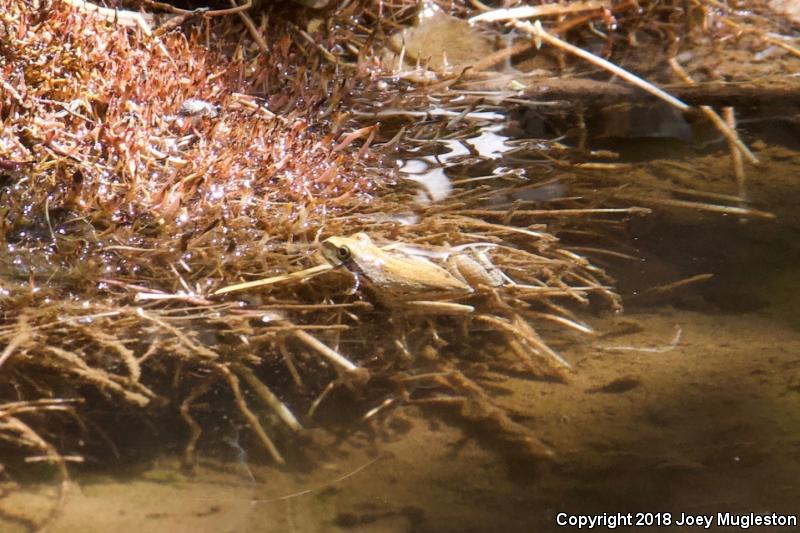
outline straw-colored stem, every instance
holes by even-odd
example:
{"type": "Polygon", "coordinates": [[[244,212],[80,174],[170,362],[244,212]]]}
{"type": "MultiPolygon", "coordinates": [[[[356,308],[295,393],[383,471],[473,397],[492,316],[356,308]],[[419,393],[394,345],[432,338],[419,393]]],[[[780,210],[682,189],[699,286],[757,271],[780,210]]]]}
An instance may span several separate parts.
{"type": "Polygon", "coordinates": [[[458,214],[464,215],[486,217],[510,218],[519,217],[546,217],[550,218],[567,217],[575,217],[597,215],[614,214],[646,215],[651,213],[651,210],[643,207],[632,207],[630,208],[598,208],[594,209],[590,208],[581,209],[523,210],[504,211],[484,209],[471,209],[459,210],[458,214]]]}
{"type": "Polygon", "coordinates": [[[249,408],[242,393],[237,376],[224,364],[215,364],[216,368],[228,383],[234,395],[237,406],[252,430],[261,442],[264,447],[277,463],[285,465],[285,461],[276,447],[263,428],[257,417],[249,408]]]}
{"type": "Polygon", "coordinates": [[[534,24],[513,20],[509,23],[516,28],[529,34],[533,37],[536,43],[544,42],[581,58],[599,67],[604,69],[664,101],[683,112],[689,111],[690,106],[649,82],[638,76],[598,56],[571,44],[549,33],[543,29],[539,21],[534,24]]]}
{"type": "MultiPolygon", "coordinates": [[[[758,159],[741,140],[735,130],[729,127],[717,113],[709,106],[701,106],[699,109],[712,123],[723,136],[740,151],[742,155],[746,158],[753,164],[759,164],[758,159]]],[[[670,58],[669,63],[674,72],[687,84],[693,85],[694,81],[678,62],[675,58],[670,58]]]]}
{"type": "Polygon", "coordinates": [[[693,209],[699,211],[704,211],[734,215],[770,219],[776,218],[775,214],[759,210],[743,207],[727,206],[665,198],[641,197],[630,195],[621,195],[616,198],[630,201],[675,207],[693,209]]]}
{"type": "Polygon", "coordinates": [[[257,377],[249,367],[239,364],[233,364],[232,367],[235,373],[245,381],[249,387],[267,406],[271,408],[282,421],[291,429],[296,432],[303,430],[301,425],[288,407],[275,396],[266,384],[257,377]]]}
{"type": "MultiPolygon", "coordinates": [[[[729,149],[730,149],[733,168],[738,190],[738,194],[741,201],[747,201],[746,182],[746,177],[744,169],[742,154],[734,142],[728,141],[729,149]]],[[[727,126],[732,131],[736,132],[736,121],[735,112],[733,107],[725,107],[723,110],[723,117],[727,126]]]]}
{"type": "Polygon", "coordinates": [[[291,280],[304,279],[314,276],[332,269],[331,265],[327,264],[322,264],[307,269],[253,281],[232,285],[216,290],[213,295],[220,295],[232,292],[240,291],[273,284],[291,280]]]}
{"type": "Polygon", "coordinates": [[[292,331],[293,335],[305,344],[321,354],[338,367],[348,372],[354,372],[360,370],[360,368],[340,354],[311,335],[301,329],[292,331]]]}
{"type": "Polygon", "coordinates": [[[715,276],[711,273],[706,273],[704,274],[700,274],[676,281],[671,283],[650,288],[643,292],[649,292],[664,293],[688,285],[701,282],[705,282],[710,280],[715,276]]]}
{"type": "Polygon", "coordinates": [[[11,340],[6,346],[0,356],[0,367],[2,367],[8,359],[12,356],[16,349],[25,344],[30,338],[30,331],[27,324],[27,318],[25,314],[21,314],[18,319],[17,324],[17,330],[11,340]]]}
{"type": "MultiPolygon", "coordinates": [[[[241,6],[238,5],[235,0],[228,0],[234,9],[238,9],[237,13],[240,18],[257,44],[260,50],[264,53],[268,53],[269,49],[263,37],[256,27],[249,15],[246,13],[246,9],[241,9],[241,6]]],[[[248,4],[251,2],[248,0],[248,4]]]]}

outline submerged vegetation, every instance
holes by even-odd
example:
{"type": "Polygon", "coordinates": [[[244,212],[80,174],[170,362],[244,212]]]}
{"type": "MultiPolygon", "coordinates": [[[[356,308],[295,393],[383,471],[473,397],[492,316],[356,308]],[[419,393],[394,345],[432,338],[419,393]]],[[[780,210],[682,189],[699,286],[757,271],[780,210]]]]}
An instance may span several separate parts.
{"type": "Polygon", "coordinates": [[[187,469],[223,419],[235,416],[250,429],[249,443],[282,464],[334,401],[346,402],[353,419],[368,421],[399,403],[448,404],[469,420],[488,425],[521,454],[547,458],[555,452],[494,403],[481,382],[492,373],[515,370],[545,379],[569,379],[569,358],[553,348],[571,332],[591,334],[580,313],[621,309],[611,278],[582,254],[626,258],[612,247],[629,221],[658,206],[769,218],[747,203],[745,171],[759,159],[736,135],[732,107],[720,119],[710,107],[695,109],[672,96],[678,93],[694,104],[727,104],[723,97],[757,106],[762,82],[769,76],[783,84],[786,105],[798,105],[785,70],[798,61],[798,49],[775,28],[767,11],[735,15],[718,3],[578,2],[485,13],[491,8],[478,2],[344,2],[321,12],[291,4],[189,11],[150,1],[105,10],[80,0],[37,2],[2,0],[0,18],[0,311],[0,438],[26,461],[53,463],[66,480],[66,462],[137,456],[137,434],[171,426],[179,416],[186,430],[179,438],[187,469]],[[732,193],[710,192],[671,177],[687,170],[661,161],[647,169],[627,167],[612,151],[588,149],[587,128],[599,98],[607,104],[640,97],[642,87],[721,132],[732,153],[732,193]],[[698,66],[722,35],[736,39],[727,54],[760,47],[782,58],[753,78],[698,66]],[[438,31],[456,31],[488,56],[459,58],[417,47],[410,41],[434,21],[438,31]],[[665,92],[644,80],[631,96],[627,86],[606,81],[622,49],[636,72],[659,82],[680,81],[665,92]],[[525,115],[535,138],[503,143],[500,134],[509,112],[525,115]],[[751,84],[717,85],[716,77],[751,84]],[[686,50],[680,36],[695,39],[686,50]]]}

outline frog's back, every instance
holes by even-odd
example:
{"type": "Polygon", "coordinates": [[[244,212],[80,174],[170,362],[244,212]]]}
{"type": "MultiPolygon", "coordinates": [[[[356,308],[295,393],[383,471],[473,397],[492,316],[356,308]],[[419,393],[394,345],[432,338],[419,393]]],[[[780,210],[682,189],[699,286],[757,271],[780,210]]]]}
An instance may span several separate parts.
{"type": "Polygon", "coordinates": [[[426,259],[417,257],[409,258],[393,254],[385,254],[376,264],[364,270],[370,270],[369,278],[374,290],[382,300],[409,301],[407,300],[453,298],[465,295],[473,291],[470,287],[446,270],[426,259]]]}

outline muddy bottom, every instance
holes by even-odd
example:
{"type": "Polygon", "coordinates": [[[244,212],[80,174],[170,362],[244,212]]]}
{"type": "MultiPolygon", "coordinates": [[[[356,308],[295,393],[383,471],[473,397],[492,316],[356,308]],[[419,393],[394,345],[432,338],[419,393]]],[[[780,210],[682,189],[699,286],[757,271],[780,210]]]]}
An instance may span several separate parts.
{"type": "MultiPolygon", "coordinates": [[[[255,531],[394,531],[435,532],[556,530],[557,513],[584,514],[655,512],[714,514],[720,512],[797,514],[800,497],[800,372],[800,333],[766,313],[715,315],[665,308],[619,317],[610,328],[642,331],[606,337],[581,351],[573,380],[564,386],[513,378],[497,384],[498,401],[532,426],[559,454],[551,465],[504,458],[496,448],[483,446],[481,439],[412,408],[398,410],[377,445],[364,435],[356,436],[341,449],[341,459],[310,474],[291,474],[253,465],[206,463],[194,479],[181,474],[175,461],[165,459],[135,479],[88,478],[69,491],[64,508],[50,532],[148,531],[153,532],[203,531],[224,532],[255,531]],[[679,344],[671,348],[677,326],[682,330],[679,344]],[[631,351],[632,346],[652,351],[631,351]]],[[[24,531],[26,521],[42,514],[52,502],[53,487],[13,495],[2,503],[3,531],[24,531]]]]}
{"type": "MultiPolygon", "coordinates": [[[[401,408],[385,421],[378,433],[355,434],[336,451],[339,458],[307,474],[285,472],[253,464],[204,462],[195,478],[180,473],[177,460],[165,458],[131,479],[88,477],[69,489],[62,512],[49,530],[53,533],[127,531],[172,532],[187,531],[232,532],[313,531],[408,532],[556,531],[558,513],[586,514],[654,512],[714,514],[721,512],[798,514],[800,495],[800,330],[770,307],[747,313],[710,313],[661,306],[629,313],[595,324],[606,334],[572,351],[577,371],[569,383],[563,385],[506,377],[493,385],[494,397],[559,453],[551,464],[511,458],[487,439],[413,407],[401,408]]],[[[56,490],[49,486],[15,492],[2,503],[2,532],[24,531],[50,508],[56,490]]],[[[739,527],[716,528],[733,531],[739,527]]]]}

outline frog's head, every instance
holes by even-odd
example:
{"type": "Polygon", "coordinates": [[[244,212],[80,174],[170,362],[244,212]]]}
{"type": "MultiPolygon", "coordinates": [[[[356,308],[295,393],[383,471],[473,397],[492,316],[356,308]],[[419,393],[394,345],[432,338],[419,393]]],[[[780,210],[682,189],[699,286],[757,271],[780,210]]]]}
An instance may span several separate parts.
{"type": "Polygon", "coordinates": [[[330,237],[322,242],[322,254],[329,263],[334,266],[339,266],[352,258],[352,250],[351,246],[353,239],[345,237],[330,237]]]}
{"type": "Polygon", "coordinates": [[[322,254],[331,265],[336,266],[342,265],[355,257],[363,257],[365,252],[369,252],[374,245],[368,235],[364,233],[357,233],[349,237],[334,236],[327,239],[322,242],[322,254]]]}

